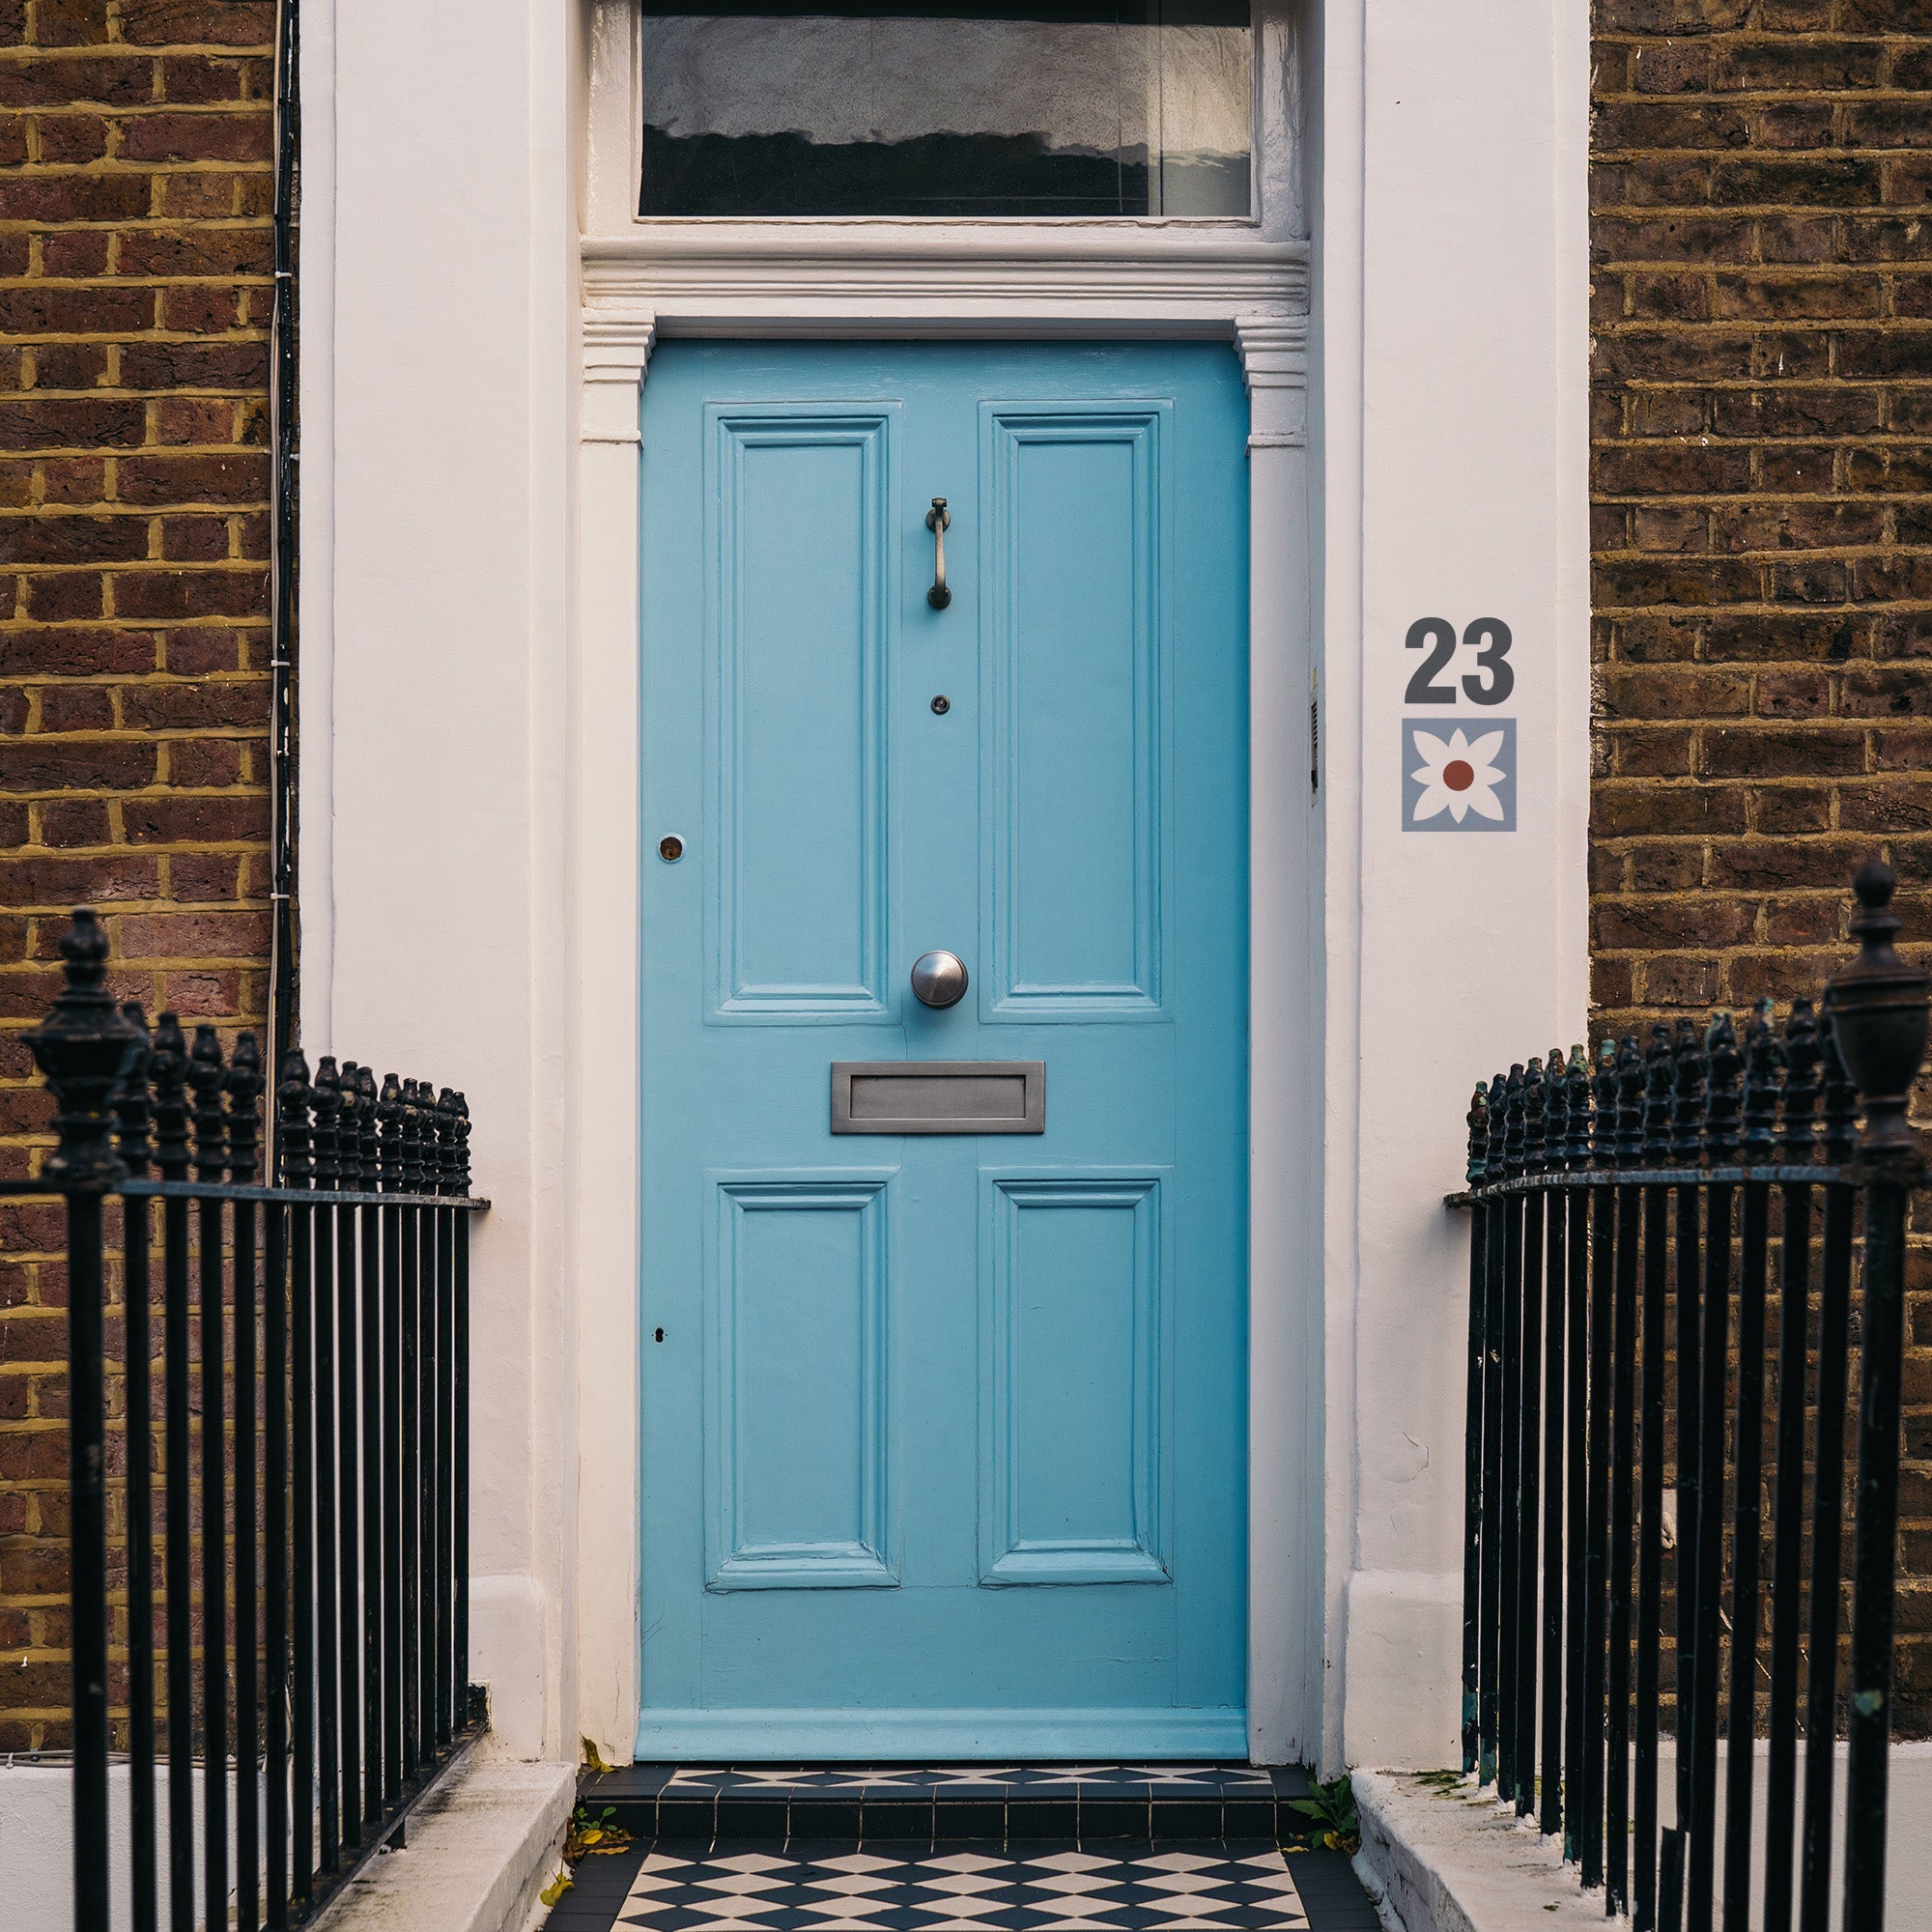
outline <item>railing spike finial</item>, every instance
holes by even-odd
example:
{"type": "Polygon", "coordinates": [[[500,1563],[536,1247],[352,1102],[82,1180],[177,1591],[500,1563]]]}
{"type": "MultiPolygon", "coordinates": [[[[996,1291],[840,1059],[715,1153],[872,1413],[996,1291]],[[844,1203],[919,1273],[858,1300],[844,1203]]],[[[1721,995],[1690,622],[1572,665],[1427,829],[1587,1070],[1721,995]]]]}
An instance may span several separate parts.
{"type": "Polygon", "coordinates": [[[150,1167],[152,1112],[149,1081],[152,1054],[150,1034],[142,1006],[138,1001],[128,1001],[122,1004],[121,1013],[138,1037],[138,1045],[114,1097],[117,1151],[128,1175],[146,1177],[150,1167]]]}
{"type": "Polygon", "coordinates": [[[1569,1097],[1564,1056],[1560,1047],[1552,1047],[1544,1064],[1545,1167],[1551,1171],[1562,1171],[1567,1164],[1569,1146],[1569,1097]]]}
{"type": "Polygon", "coordinates": [[[334,1055],[324,1055],[319,1059],[313,1084],[314,1127],[312,1144],[314,1151],[313,1175],[316,1187],[327,1191],[341,1187],[342,1172],[339,1156],[339,1127],[342,1093],[341,1073],[334,1055]]]}
{"type": "Polygon", "coordinates": [[[1835,1011],[1828,1003],[1820,1016],[1819,1038],[1822,1055],[1822,1149],[1826,1161],[1836,1164],[1850,1160],[1858,1138],[1859,1094],[1843,1058],[1835,1011]]]}
{"type": "Polygon", "coordinates": [[[228,1101],[228,1129],[232,1183],[250,1186],[255,1180],[260,1140],[259,1099],[266,1083],[262,1073],[260,1053],[253,1031],[244,1031],[239,1036],[224,1084],[228,1101]]]}
{"type": "Polygon", "coordinates": [[[108,937],[92,909],[80,908],[59,945],[66,982],[45,1020],[23,1037],[56,1099],[57,1149],[46,1159],[44,1174],[72,1185],[103,1189],[124,1177],[125,1169],[110,1141],[112,1096],[140,1048],[140,1037],[117,1007],[105,986],[108,937]]]}
{"type": "Polygon", "coordinates": [[[1721,1010],[1714,1014],[1706,1036],[1705,1050],[1709,1080],[1706,1121],[1706,1146],[1713,1165],[1733,1163],[1739,1151],[1738,1118],[1741,1101],[1740,1079],[1743,1065],[1731,1013],[1721,1010]]]}
{"type": "Polygon", "coordinates": [[[1615,1152],[1618,1167],[1638,1166],[1642,1156],[1646,1072],[1636,1037],[1627,1034],[1618,1046],[1615,1063],[1618,1106],[1615,1152]]]}
{"type": "Polygon", "coordinates": [[[1743,1104],[1743,1151],[1747,1164],[1761,1164],[1771,1161],[1776,1147],[1776,1126],[1785,1059],[1773,1028],[1774,1003],[1767,997],[1759,1000],[1747,1029],[1745,1048],[1745,1079],[1743,1104]]]}
{"type": "Polygon", "coordinates": [[[452,1095],[457,1122],[457,1167],[456,1176],[459,1194],[468,1197],[471,1187],[471,1174],[469,1156],[469,1143],[471,1124],[466,1095],[460,1090],[452,1095]]]}
{"type": "Polygon", "coordinates": [[[1595,1116],[1591,1161],[1599,1170],[1614,1166],[1616,1155],[1617,1102],[1616,1042],[1606,1036],[1600,1043],[1597,1065],[1592,1083],[1595,1116]]]}
{"type": "Polygon", "coordinates": [[[447,1195],[458,1194],[455,1095],[450,1088],[442,1087],[435,1104],[438,1151],[436,1191],[447,1195]]]}
{"type": "Polygon", "coordinates": [[[220,1096],[225,1074],[218,1036],[211,1021],[196,1024],[193,1045],[188,1058],[186,1080],[193,1093],[194,1161],[197,1180],[219,1183],[226,1169],[225,1122],[220,1096]]]}
{"type": "Polygon", "coordinates": [[[402,1191],[408,1194],[418,1195],[425,1192],[424,1132],[425,1124],[419,1082],[412,1078],[405,1078],[401,1084],[401,1170],[402,1191]]]}
{"type": "Polygon", "coordinates": [[[1489,1122],[1486,1165],[1488,1179],[1492,1181],[1501,1179],[1504,1175],[1507,1094],[1507,1075],[1499,1070],[1489,1083],[1487,1097],[1489,1122]]]}
{"type": "Polygon", "coordinates": [[[401,1188],[403,1112],[401,1084],[392,1071],[384,1077],[377,1102],[376,1113],[380,1129],[379,1157],[380,1184],[383,1192],[398,1192],[401,1188]]]}
{"type": "Polygon", "coordinates": [[[1480,1079],[1476,1082],[1465,1122],[1468,1130],[1465,1177],[1468,1185],[1473,1188],[1482,1184],[1486,1174],[1486,1158],[1490,1124],[1489,1118],[1487,1082],[1480,1079]]]}
{"type": "Polygon", "coordinates": [[[1585,1169],[1589,1166],[1591,1144],[1591,1090],[1589,1065],[1585,1046],[1579,1042],[1573,1045],[1565,1074],[1568,1116],[1568,1166],[1574,1170],[1585,1169]]]}
{"type": "Polygon", "coordinates": [[[1818,1071],[1823,1058],[1812,1002],[1807,997],[1794,1000],[1786,1021],[1783,1054],[1787,1069],[1779,1139],[1779,1150],[1786,1162],[1796,1163],[1811,1159],[1815,1130],[1814,1112],[1819,1094],[1818,1071]]]}
{"type": "Polygon", "coordinates": [[[1858,1143],[1859,1154],[1920,1167],[1924,1155],[1908,1117],[1912,1089],[1925,1056],[1928,1027],[1928,975],[1898,955],[1893,941],[1903,923],[1890,907],[1897,881],[1889,866],[1874,860],[1861,868],[1852,882],[1861,905],[1849,927],[1861,948],[1856,960],[1829,981],[1825,998],[1843,1063],[1863,1103],[1865,1122],[1858,1143]]]}
{"type": "Polygon", "coordinates": [[[1504,1178],[1515,1178],[1523,1174],[1526,1122],[1524,1093],[1525,1068],[1521,1063],[1514,1063],[1505,1083],[1503,1169],[1504,1178]]]}
{"type": "Polygon", "coordinates": [[[313,1101],[308,1064],[299,1047],[291,1049],[284,1058],[277,1094],[280,1133],[278,1145],[281,1169],[281,1184],[293,1189],[307,1189],[312,1176],[310,1115],[313,1101]]]}
{"type": "Polygon", "coordinates": [[[1676,1019],[1673,1042],[1674,1079],[1672,1158],[1683,1166],[1694,1166],[1701,1159],[1705,1105],[1706,1060],[1704,1039],[1688,1014],[1676,1019]]]}
{"type": "Polygon", "coordinates": [[[1644,1060],[1646,1080],[1642,1153],[1646,1165],[1666,1166],[1670,1158],[1674,1064],[1670,1027],[1663,1022],[1654,1023],[1644,1060]]]}
{"type": "Polygon", "coordinates": [[[150,1067],[153,1083],[156,1163],[162,1179],[179,1180],[187,1179],[190,1155],[188,1129],[189,1117],[185,1090],[187,1045],[175,1012],[165,1010],[158,1015],[150,1049],[150,1067]]]}
{"type": "Polygon", "coordinates": [[[1523,1114],[1523,1172],[1531,1174],[1541,1172],[1545,1165],[1546,1132],[1545,1107],[1546,1101],[1544,1067],[1540,1057],[1532,1057],[1523,1070],[1522,1087],[1523,1114]]]}
{"type": "Polygon", "coordinates": [[[377,1084],[372,1068],[365,1065],[357,1066],[355,1093],[355,1114],[357,1132],[357,1177],[361,1191],[374,1193],[381,1182],[377,1084]]]}

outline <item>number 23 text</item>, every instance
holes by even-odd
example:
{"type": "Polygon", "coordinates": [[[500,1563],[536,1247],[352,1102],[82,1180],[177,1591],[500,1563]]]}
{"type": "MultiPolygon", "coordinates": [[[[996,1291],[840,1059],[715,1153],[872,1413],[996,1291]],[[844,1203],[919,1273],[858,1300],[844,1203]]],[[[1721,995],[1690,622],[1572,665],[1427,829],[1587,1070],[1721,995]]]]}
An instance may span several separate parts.
{"type": "MultiPolygon", "coordinates": [[[[1488,706],[1501,704],[1513,694],[1514,670],[1508,660],[1513,636],[1507,624],[1497,617],[1480,617],[1471,622],[1462,634],[1462,645],[1474,652],[1478,671],[1462,677],[1462,691],[1471,702],[1488,706]]],[[[1454,625],[1439,617],[1424,617],[1410,624],[1404,642],[1407,650],[1427,650],[1428,654],[1413,672],[1406,687],[1406,701],[1410,704],[1453,704],[1458,698],[1453,682],[1435,682],[1452,660],[1459,642],[1454,625]]]]}

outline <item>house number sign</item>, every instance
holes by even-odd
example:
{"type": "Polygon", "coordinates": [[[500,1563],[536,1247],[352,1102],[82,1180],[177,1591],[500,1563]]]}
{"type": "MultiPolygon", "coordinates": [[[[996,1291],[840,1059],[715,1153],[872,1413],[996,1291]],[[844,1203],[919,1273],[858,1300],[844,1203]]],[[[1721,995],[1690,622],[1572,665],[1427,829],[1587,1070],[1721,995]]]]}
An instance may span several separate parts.
{"type": "MultiPolygon", "coordinates": [[[[1516,828],[1516,720],[1488,715],[1464,725],[1435,717],[1402,719],[1402,825],[1406,832],[1513,832],[1516,828]]],[[[1511,628],[1501,617],[1476,617],[1460,631],[1446,617],[1425,616],[1410,624],[1404,639],[1406,651],[1423,654],[1409,675],[1404,697],[1408,706],[1476,705],[1488,710],[1507,702],[1515,689],[1511,628]],[[1454,669],[1460,648],[1470,668],[1458,678],[1454,669]]]]}

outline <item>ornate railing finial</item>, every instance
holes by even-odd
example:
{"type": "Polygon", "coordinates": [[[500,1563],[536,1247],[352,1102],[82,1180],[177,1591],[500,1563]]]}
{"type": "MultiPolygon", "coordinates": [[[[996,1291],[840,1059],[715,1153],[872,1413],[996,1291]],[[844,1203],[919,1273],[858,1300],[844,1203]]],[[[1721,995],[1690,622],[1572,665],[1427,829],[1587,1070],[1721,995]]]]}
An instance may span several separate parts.
{"type": "Polygon", "coordinates": [[[1562,1171],[1566,1165],[1568,1154],[1569,1121],[1569,1098],[1564,1056],[1560,1047],[1552,1047],[1544,1064],[1545,1167],[1550,1171],[1562,1171]]]}
{"type": "Polygon", "coordinates": [[[1876,860],[1862,867],[1852,881],[1861,905],[1849,927],[1861,948],[1856,960],[1828,982],[1826,997],[1843,1062],[1863,1102],[1865,1122],[1857,1146],[1861,1156],[1923,1156],[1908,1117],[1911,1092],[1925,1056],[1928,1027],[1928,975],[1899,956],[1892,941],[1903,923],[1890,907],[1897,880],[1889,867],[1876,860]]]}
{"type": "Polygon", "coordinates": [[[1745,1079],[1743,1102],[1743,1151],[1747,1165],[1772,1161],[1776,1147],[1776,1128],[1784,1057],[1772,1027],[1774,1008],[1768,996],[1758,1002],[1747,1029],[1745,1048],[1745,1079]]]}
{"type": "Polygon", "coordinates": [[[1586,1047],[1579,1041],[1573,1045],[1565,1072],[1568,1117],[1567,1165],[1574,1171],[1589,1167],[1591,1144],[1591,1082],[1586,1047]]]}
{"type": "Polygon", "coordinates": [[[163,1180],[184,1180],[189,1176],[188,1108],[185,1088],[187,1046],[177,1017],[171,1010],[159,1013],[150,1046],[150,1067],[153,1083],[156,1163],[163,1180]]]}
{"type": "Polygon", "coordinates": [[[306,1189],[310,1184],[312,1174],[310,1115],[313,1097],[306,1059],[299,1048],[292,1048],[284,1058],[277,1094],[279,1133],[278,1150],[281,1171],[280,1185],[295,1189],[306,1189]]]}
{"type": "Polygon", "coordinates": [[[1664,1022],[1654,1023],[1644,1063],[1646,1078],[1642,1153],[1646,1165],[1667,1166],[1671,1151],[1671,1125],[1675,1068],[1670,1028],[1664,1022]]]}
{"type": "Polygon", "coordinates": [[[66,983],[44,1022],[23,1036],[56,1098],[58,1146],[45,1164],[44,1173],[69,1183],[103,1188],[122,1179],[126,1170],[110,1143],[110,1099],[141,1047],[141,1037],[121,1011],[104,985],[108,938],[92,909],[76,909],[69,932],[59,941],[66,983]]]}
{"type": "Polygon", "coordinates": [[[260,1122],[258,1103],[266,1083],[261,1068],[261,1059],[254,1033],[245,1030],[239,1036],[224,1084],[228,1099],[228,1127],[231,1180],[236,1185],[253,1185],[260,1148],[260,1122]]]}
{"type": "Polygon", "coordinates": [[[1640,1165],[1642,1155],[1646,1070],[1635,1036],[1627,1034],[1619,1044],[1615,1061],[1618,1106],[1615,1155],[1618,1167],[1640,1165]]]}
{"type": "Polygon", "coordinates": [[[112,1102],[116,1120],[117,1150],[128,1175],[138,1178],[146,1177],[150,1166],[152,1119],[150,1086],[151,1043],[143,1008],[139,1002],[124,1002],[120,1011],[139,1037],[139,1044],[112,1102]]]}
{"type": "Polygon", "coordinates": [[[186,1070],[187,1083],[195,1094],[193,1116],[196,1179],[203,1181],[221,1182],[226,1167],[226,1122],[220,1099],[225,1074],[218,1036],[212,1022],[199,1022],[197,1026],[186,1070]]]}
{"type": "Polygon", "coordinates": [[[1787,1070],[1784,1086],[1778,1148],[1785,1161],[1795,1163],[1809,1160],[1812,1153],[1815,1127],[1814,1113],[1820,1091],[1817,1075],[1822,1056],[1812,1001],[1806,997],[1794,1000],[1786,1021],[1783,1053],[1787,1070]]]}
{"type": "Polygon", "coordinates": [[[1486,1177],[1486,1160],[1489,1130],[1489,1118],[1486,1082],[1478,1080],[1475,1086],[1469,1109],[1465,1117],[1468,1132],[1465,1179],[1470,1187],[1481,1185],[1486,1177]]]}

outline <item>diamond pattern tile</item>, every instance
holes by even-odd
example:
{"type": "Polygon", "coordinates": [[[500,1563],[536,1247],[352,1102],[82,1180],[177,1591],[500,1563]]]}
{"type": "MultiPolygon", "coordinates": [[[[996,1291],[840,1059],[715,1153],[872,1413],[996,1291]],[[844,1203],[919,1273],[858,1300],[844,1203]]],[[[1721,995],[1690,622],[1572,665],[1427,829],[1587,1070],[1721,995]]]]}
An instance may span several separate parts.
{"type": "Polygon", "coordinates": [[[1257,1932],[1267,1928],[1306,1928],[1310,1924],[1284,1855],[1268,1844],[1217,1845],[1192,1850],[1123,1847],[1117,1851],[1018,1846],[896,1856],[889,1849],[791,1857],[724,1843],[702,1849],[658,1844],[635,1859],[635,1873],[607,1923],[668,1932],[723,1932],[761,1926],[769,1932],[836,1932],[863,1926],[877,1932],[941,1932],[941,1928],[976,1927],[1016,1932],[1074,1927],[1109,1932],[1257,1932]]]}

